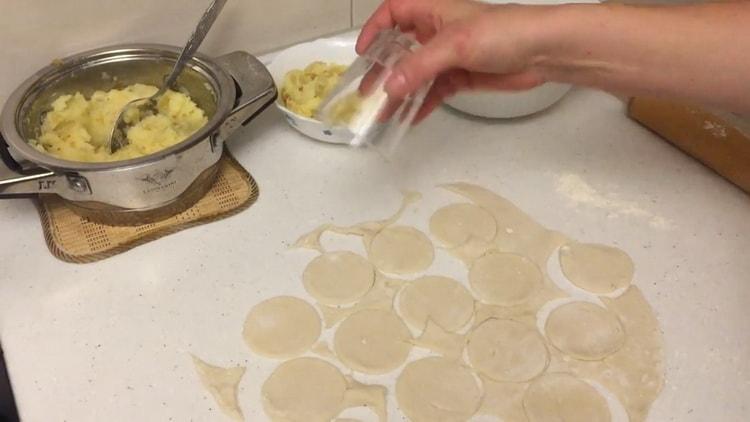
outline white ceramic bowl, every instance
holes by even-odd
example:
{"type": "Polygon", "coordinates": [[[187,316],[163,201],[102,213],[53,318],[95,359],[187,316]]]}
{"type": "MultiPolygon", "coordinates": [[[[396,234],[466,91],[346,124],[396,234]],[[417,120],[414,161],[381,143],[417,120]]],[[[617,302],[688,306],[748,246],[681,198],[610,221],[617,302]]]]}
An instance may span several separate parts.
{"type": "Polygon", "coordinates": [[[545,110],[559,101],[571,88],[569,84],[547,83],[529,90],[514,92],[490,92],[460,93],[445,101],[449,106],[465,113],[481,117],[492,118],[512,118],[530,115],[545,110]]]}
{"type": "MultiPolygon", "coordinates": [[[[571,88],[570,84],[547,83],[529,90],[516,92],[484,92],[460,93],[446,101],[449,106],[465,113],[486,118],[511,118],[525,116],[540,112],[550,107],[562,99],[571,88]]],[[[481,0],[487,3],[501,4],[506,3],[537,4],[589,3],[598,3],[598,0],[481,0]]]]}
{"type": "MultiPolygon", "coordinates": [[[[351,64],[356,58],[355,46],[356,40],[356,34],[345,34],[345,35],[316,40],[311,42],[296,45],[281,52],[276,56],[268,67],[278,89],[280,90],[286,73],[295,69],[302,69],[314,61],[321,61],[347,65],[351,64]]],[[[335,129],[329,129],[320,121],[297,114],[286,108],[280,96],[275,104],[284,115],[288,123],[295,129],[311,138],[325,142],[347,144],[351,141],[352,134],[347,128],[335,129]]]]}

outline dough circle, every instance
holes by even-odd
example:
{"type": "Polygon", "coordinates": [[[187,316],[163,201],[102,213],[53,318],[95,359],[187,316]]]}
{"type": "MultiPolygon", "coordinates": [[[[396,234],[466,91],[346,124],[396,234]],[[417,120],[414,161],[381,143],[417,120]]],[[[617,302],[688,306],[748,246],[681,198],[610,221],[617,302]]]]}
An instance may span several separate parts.
{"type": "Polygon", "coordinates": [[[353,314],[343,321],[338,328],[334,337],[334,349],[341,362],[353,370],[369,374],[382,374],[387,373],[401,366],[406,360],[412,347],[410,331],[400,318],[392,311],[379,309],[366,309],[353,314]]]}
{"type": "Polygon", "coordinates": [[[334,306],[351,304],[364,296],[372,288],[375,278],[375,270],[372,264],[363,257],[352,252],[347,251],[326,252],[311,261],[303,272],[303,283],[306,291],[320,303],[325,305],[334,306]]]}
{"type": "Polygon", "coordinates": [[[523,400],[524,410],[530,422],[569,421],[608,422],[612,419],[607,402],[595,388],[583,381],[578,379],[571,375],[562,373],[549,373],[534,381],[526,390],[523,400]]]}
{"type": "Polygon", "coordinates": [[[575,285],[590,292],[598,294],[607,294],[628,286],[632,281],[634,273],[634,265],[632,259],[623,251],[617,248],[599,244],[571,243],[560,248],[559,259],[563,274],[575,285]]]}
{"type": "Polygon", "coordinates": [[[392,226],[384,229],[375,235],[368,247],[368,256],[378,269],[393,274],[413,274],[426,270],[432,264],[434,257],[434,248],[428,237],[420,231],[414,228],[406,226],[392,226]]]}
{"type": "Polygon", "coordinates": [[[483,240],[488,242],[494,239],[497,229],[496,221],[490,213],[478,206],[473,204],[462,203],[448,205],[436,211],[432,216],[429,223],[430,231],[433,235],[443,246],[451,248],[463,245],[473,238],[483,240]]]}
{"type": "Polygon", "coordinates": [[[469,369],[461,365],[457,361],[439,357],[428,357],[408,364],[401,373],[396,382],[396,397],[399,407],[412,422],[457,421],[467,421],[476,413],[480,404],[482,394],[478,381],[469,369]]]}
{"type": "Polygon", "coordinates": [[[505,382],[524,382],[532,379],[540,374],[547,368],[549,361],[549,354],[543,338],[536,330],[516,321],[496,319],[492,318],[482,323],[471,332],[468,339],[467,348],[468,359],[472,367],[493,380],[505,382]]]}
{"type": "Polygon", "coordinates": [[[625,331],[620,321],[615,314],[603,307],[587,302],[571,302],[554,309],[549,315],[545,325],[545,333],[551,344],[564,353],[578,359],[591,361],[603,359],[619,350],[625,343],[625,331]]]}
{"type": "Polygon", "coordinates": [[[509,306],[520,304],[526,301],[541,287],[543,276],[538,266],[526,257],[516,254],[493,251],[486,254],[477,259],[471,267],[468,278],[472,288],[483,302],[494,305],[509,306]]]}
{"type": "Polygon", "coordinates": [[[262,386],[263,407],[266,413],[272,420],[294,422],[327,422],[333,419],[340,411],[343,405],[347,384],[345,378],[335,366],[323,360],[316,358],[302,357],[285,362],[278,366],[262,386]]]}
{"type": "Polygon", "coordinates": [[[400,314],[407,323],[416,330],[424,330],[429,319],[446,331],[454,332],[459,330],[471,320],[474,312],[474,300],[469,291],[457,281],[450,278],[439,276],[425,276],[406,285],[399,295],[398,301],[400,314]]]}
{"type": "Polygon", "coordinates": [[[321,333],[321,320],[313,306],[301,299],[289,296],[279,296],[264,301],[256,305],[249,313],[244,324],[243,335],[246,343],[253,352],[266,357],[283,359],[297,356],[308,350],[317,340],[321,333]]]}

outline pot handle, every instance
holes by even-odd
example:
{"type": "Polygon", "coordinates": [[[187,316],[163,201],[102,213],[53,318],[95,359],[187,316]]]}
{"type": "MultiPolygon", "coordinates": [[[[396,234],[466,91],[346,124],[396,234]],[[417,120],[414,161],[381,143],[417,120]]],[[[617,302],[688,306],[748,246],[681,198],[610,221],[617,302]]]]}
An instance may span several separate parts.
{"type": "Polygon", "coordinates": [[[263,63],[247,52],[238,51],[219,57],[217,61],[232,77],[235,81],[239,97],[232,111],[220,128],[219,136],[222,141],[226,141],[239,127],[246,124],[269,106],[277,98],[277,91],[272,77],[263,63]]]}
{"type": "Polygon", "coordinates": [[[26,169],[12,157],[7,143],[4,138],[0,134],[0,157],[5,167],[0,166],[0,199],[22,197],[43,193],[54,193],[56,189],[57,179],[55,173],[38,167],[26,169]]]}

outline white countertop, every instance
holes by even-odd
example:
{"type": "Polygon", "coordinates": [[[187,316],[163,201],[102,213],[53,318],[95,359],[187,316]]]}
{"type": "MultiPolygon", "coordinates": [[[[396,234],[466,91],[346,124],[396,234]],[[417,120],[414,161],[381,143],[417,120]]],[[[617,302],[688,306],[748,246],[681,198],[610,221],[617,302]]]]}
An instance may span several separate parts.
{"type": "MultiPolygon", "coordinates": [[[[651,421],[742,421],[750,411],[750,200],[744,193],[626,118],[621,101],[601,93],[579,89],[543,115],[509,122],[476,121],[442,109],[412,133],[396,164],[385,164],[376,154],[321,144],[305,139],[286,126],[275,109],[271,109],[231,142],[231,149],[256,178],[261,188],[260,200],[250,209],[229,219],[175,234],[105,261],[84,266],[59,262],[47,252],[35,209],[29,200],[0,200],[0,335],[20,410],[25,421],[225,421],[197,379],[188,352],[217,365],[248,365],[239,396],[249,421],[265,420],[257,404],[259,387],[274,364],[251,355],[241,340],[241,327],[248,310],[262,298],[288,293],[304,296],[299,276],[311,253],[288,250],[288,245],[304,232],[324,222],[350,223],[387,216],[399,205],[401,188],[420,190],[426,197],[405,219],[425,228],[426,217],[438,205],[458,198],[433,188],[441,182],[465,181],[483,185],[507,197],[544,224],[579,239],[619,245],[635,258],[637,282],[658,314],[666,344],[667,384],[651,413],[651,421]],[[594,190],[581,190],[581,180],[594,190]]],[[[440,270],[461,275],[461,268],[455,263],[440,270]]]]}

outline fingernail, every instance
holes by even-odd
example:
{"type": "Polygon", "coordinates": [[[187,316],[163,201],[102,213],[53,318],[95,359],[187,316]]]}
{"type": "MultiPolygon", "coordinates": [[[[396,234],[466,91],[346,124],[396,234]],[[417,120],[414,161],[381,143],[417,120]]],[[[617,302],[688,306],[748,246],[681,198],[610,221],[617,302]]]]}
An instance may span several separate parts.
{"type": "Polygon", "coordinates": [[[402,96],[406,88],[406,78],[404,74],[400,72],[394,72],[389,78],[385,85],[385,89],[388,94],[392,96],[398,97],[402,96]]]}

